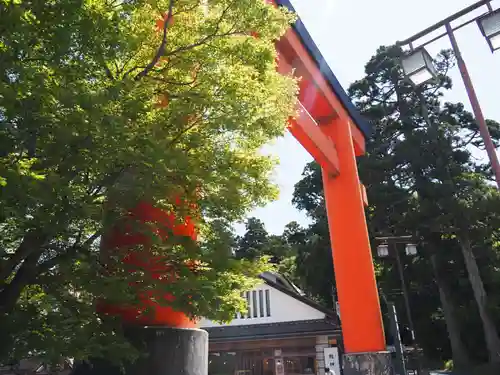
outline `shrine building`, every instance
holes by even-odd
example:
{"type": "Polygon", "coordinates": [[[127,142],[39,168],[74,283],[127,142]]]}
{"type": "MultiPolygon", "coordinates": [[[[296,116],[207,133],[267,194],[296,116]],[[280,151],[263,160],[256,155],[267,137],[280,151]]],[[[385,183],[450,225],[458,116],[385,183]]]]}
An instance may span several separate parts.
{"type": "Polygon", "coordinates": [[[247,301],[248,311],[244,314],[238,314],[230,324],[219,324],[206,319],[201,321],[200,328],[209,332],[209,375],[303,375],[310,374],[325,375],[325,367],[331,367],[335,374],[340,375],[339,353],[341,340],[341,334],[338,316],[333,309],[325,308],[305,296],[303,292],[287,279],[279,274],[267,272],[261,275],[262,283],[244,295],[247,301]]]}

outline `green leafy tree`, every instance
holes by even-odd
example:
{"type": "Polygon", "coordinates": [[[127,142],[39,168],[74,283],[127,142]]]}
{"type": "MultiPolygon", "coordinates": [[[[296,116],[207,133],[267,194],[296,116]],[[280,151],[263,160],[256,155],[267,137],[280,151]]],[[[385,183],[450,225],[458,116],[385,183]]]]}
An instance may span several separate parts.
{"type": "MultiPolygon", "coordinates": [[[[275,41],[289,25],[293,16],[260,0],[211,0],[202,4],[197,0],[82,0],[22,1],[0,0],[0,194],[0,359],[19,358],[31,353],[54,359],[62,355],[80,359],[95,355],[118,360],[131,357],[127,341],[122,340],[119,320],[96,314],[96,303],[103,298],[111,303],[134,303],[137,291],[128,285],[139,279],[145,289],[174,294],[174,306],[190,315],[228,321],[244,304],[239,291],[250,287],[265,266],[260,262],[237,261],[230,254],[233,237],[228,228],[252,208],[276,197],[276,188],[269,179],[275,161],[258,153],[261,146],[284,132],[287,119],[294,111],[296,82],[275,72],[275,41]],[[143,200],[181,216],[197,214],[200,242],[172,235],[166,241],[153,236],[149,253],[163,256],[166,264],[175,265],[180,277],[176,283],[166,285],[126,268],[121,253],[110,253],[103,264],[99,243],[129,208],[143,200]],[[173,197],[180,195],[198,205],[195,214],[187,207],[172,207],[173,197]],[[187,260],[197,261],[196,275],[184,264],[187,260]]],[[[126,251],[146,251],[138,247],[126,251]]]]}
{"type": "Polygon", "coordinates": [[[268,233],[263,222],[255,217],[252,217],[246,220],[246,231],[244,235],[236,238],[235,243],[235,256],[239,259],[247,259],[251,260],[260,258],[267,257],[272,264],[278,265],[283,272],[291,276],[293,273],[289,268],[294,263],[296,252],[296,245],[299,240],[300,232],[301,228],[295,221],[287,225],[282,235],[272,235],[268,233]]]}
{"type": "Polygon", "coordinates": [[[237,246],[236,244],[235,254],[238,259],[255,259],[264,255],[268,255],[267,250],[269,243],[269,235],[263,222],[256,218],[252,217],[252,218],[247,219],[245,226],[246,230],[245,234],[236,240],[237,246]]]}
{"type": "Polygon", "coordinates": [[[307,283],[304,279],[304,275],[299,271],[303,269],[297,265],[299,264],[298,258],[301,252],[301,248],[304,244],[306,237],[305,229],[300,226],[297,222],[292,222],[286,225],[281,235],[272,235],[268,233],[262,221],[254,217],[247,219],[245,235],[236,238],[234,251],[236,258],[250,260],[259,258],[268,260],[270,265],[274,270],[302,288],[306,287],[307,283]]]}

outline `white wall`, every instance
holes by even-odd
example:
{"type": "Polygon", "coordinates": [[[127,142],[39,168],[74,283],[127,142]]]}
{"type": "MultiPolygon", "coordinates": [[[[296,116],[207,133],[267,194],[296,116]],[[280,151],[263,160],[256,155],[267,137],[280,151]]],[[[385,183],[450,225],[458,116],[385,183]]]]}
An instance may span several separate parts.
{"type": "MultiPolygon", "coordinates": [[[[253,317],[253,313],[251,318],[242,317],[236,318],[231,323],[223,325],[228,326],[247,325],[297,321],[324,319],[326,315],[322,312],[317,310],[312,307],[297,300],[278,290],[273,288],[266,284],[263,284],[254,289],[258,295],[260,290],[265,297],[265,290],[269,290],[270,302],[270,316],[261,317],[259,302],[257,305],[258,317],[253,317]]],[[[209,327],[224,326],[203,318],[200,324],[201,328],[209,327]]],[[[266,315],[266,309],[264,305],[264,315],[266,315]]],[[[251,299],[251,305],[253,305],[252,297],[251,299]]],[[[257,297],[257,303],[260,300],[257,297]]]]}

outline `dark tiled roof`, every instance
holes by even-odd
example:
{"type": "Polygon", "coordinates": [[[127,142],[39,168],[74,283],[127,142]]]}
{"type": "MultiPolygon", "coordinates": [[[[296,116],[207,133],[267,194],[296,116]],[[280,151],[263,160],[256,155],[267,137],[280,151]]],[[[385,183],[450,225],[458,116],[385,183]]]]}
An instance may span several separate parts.
{"type": "MultiPolygon", "coordinates": [[[[294,29],[318,67],[330,85],[337,97],[356,125],[366,137],[370,136],[372,129],[371,125],[360,113],[353,104],[343,88],[330,68],[301,20],[299,18],[294,25],[294,29]]],[[[276,0],[277,4],[285,7],[294,12],[295,12],[290,0],[276,0]]]]}
{"type": "Polygon", "coordinates": [[[240,341],[252,339],[280,338],[296,336],[303,336],[309,334],[313,335],[328,334],[336,334],[340,333],[339,325],[329,320],[309,320],[307,321],[283,322],[279,323],[231,326],[203,328],[209,333],[209,339],[214,342],[219,341],[240,341]]]}

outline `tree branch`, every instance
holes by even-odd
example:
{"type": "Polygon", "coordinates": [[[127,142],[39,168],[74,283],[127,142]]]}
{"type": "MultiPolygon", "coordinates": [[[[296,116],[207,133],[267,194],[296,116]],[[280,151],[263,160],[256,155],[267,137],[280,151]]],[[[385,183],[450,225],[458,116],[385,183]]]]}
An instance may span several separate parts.
{"type": "Polygon", "coordinates": [[[111,71],[107,65],[108,64],[104,63],[104,67],[106,75],[110,80],[114,80],[115,79],[111,71]]]}
{"type": "Polygon", "coordinates": [[[206,36],[197,42],[191,44],[183,47],[180,47],[172,51],[165,55],[166,56],[171,56],[176,54],[180,52],[184,52],[202,45],[209,41],[211,39],[217,38],[220,37],[224,37],[234,35],[246,35],[240,31],[230,31],[225,33],[221,34],[216,33],[206,36]]]}
{"type": "Polygon", "coordinates": [[[157,77],[151,77],[151,79],[160,82],[170,85],[184,86],[188,86],[194,84],[197,80],[197,76],[195,76],[191,81],[185,82],[181,82],[171,81],[163,78],[157,77]]]}
{"type": "Polygon", "coordinates": [[[195,127],[201,122],[202,116],[200,115],[192,124],[188,126],[184,129],[176,136],[169,142],[168,147],[170,147],[174,145],[182,136],[195,127]]]}
{"type": "Polygon", "coordinates": [[[466,141],[461,144],[460,147],[467,147],[473,140],[477,138],[478,132],[479,131],[474,131],[476,132],[473,132],[471,137],[466,141]]]}
{"type": "Polygon", "coordinates": [[[37,270],[37,274],[40,274],[49,270],[57,265],[62,261],[70,259],[76,256],[77,252],[82,250],[88,252],[90,246],[102,235],[101,231],[97,231],[88,238],[82,243],[80,245],[79,241],[69,248],[66,252],[56,256],[46,261],[39,265],[37,270]]]}
{"type": "MultiPolygon", "coordinates": [[[[25,259],[17,271],[11,282],[5,285],[0,293],[0,313],[10,313],[18,301],[19,297],[26,285],[28,285],[36,277],[36,266],[43,250],[37,247],[36,251],[32,251],[25,259]]],[[[38,243],[29,243],[31,244],[30,248],[36,247],[38,243]]]]}
{"type": "Polygon", "coordinates": [[[17,249],[5,263],[0,271],[0,288],[11,275],[19,264],[25,260],[33,251],[39,249],[43,243],[45,239],[39,231],[35,230],[26,234],[23,239],[21,243],[17,249]]]}
{"type": "Polygon", "coordinates": [[[244,33],[234,31],[230,31],[222,34],[218,34],[221,24],[225,17],[225,16],[235,2],[232,2],[223,10],[215,26],[215,31],[211,34],[204,37],[198,41],[189,45],[180,47],[170,52],[164,56],[171,56],[180,52],[184,52],[204,44],[209,40],[217,37],[221,37],[240,34],[244,33]]]}
{"type": "Polygon", "coordinates": [[[167,30],[173,15],[173,8],[174,0],[170,0],[169,4],[169,8],[167,16],[164,21],[162,41],[154,57],[150,63],[146,66],[144,70],[139,73],[134,79],[138,80],[147,75],[152,68],[157,64],[160,59],[164,54],[167,41],[167,30]]]}

